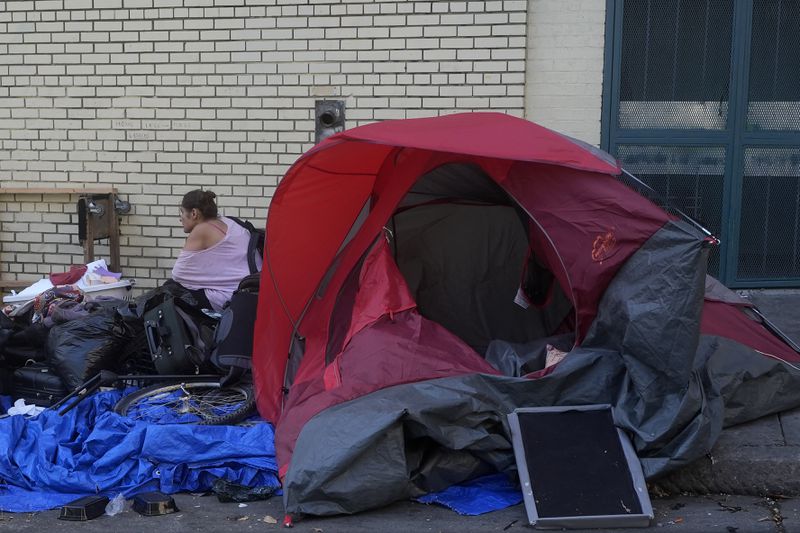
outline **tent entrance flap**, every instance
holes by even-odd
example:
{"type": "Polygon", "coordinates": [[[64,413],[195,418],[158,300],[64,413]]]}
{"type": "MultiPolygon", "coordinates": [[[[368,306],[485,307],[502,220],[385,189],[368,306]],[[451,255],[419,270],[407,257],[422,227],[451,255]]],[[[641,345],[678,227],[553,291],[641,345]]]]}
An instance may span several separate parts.
{"type": "Polygon", "coordinates": [[[528,233],[529,219],[497,184],[468,165],[447,165],[423,177],[412,189],[390,222],[393,236],[391,249],[422,315],[444,326],[483,356],[492,340],[525,343],[562,332],[559,328],[573,313],[571,304],[540,259],[532,255],[528,233]],[[528,293],[535,293],[534,304],[526,309],[515,301],[522,285],[528,293]],[[457,170],[464,170],[463,180],[459,181],[457,170]]]}

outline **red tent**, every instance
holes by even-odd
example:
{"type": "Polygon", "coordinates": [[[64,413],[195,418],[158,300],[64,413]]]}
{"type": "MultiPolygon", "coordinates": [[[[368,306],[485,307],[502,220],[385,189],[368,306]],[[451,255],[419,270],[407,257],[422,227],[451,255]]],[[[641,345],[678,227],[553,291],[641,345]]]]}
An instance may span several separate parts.
{"type": "MultiPolygon", "coordinates": [[[[259,412],[277,425],[276,444],[284,477],[297,439],[309,420],[331,407],[393,386],[455,376],[501,374],[483,358],[493,339],[520,342],[570,332],[570,346],[609,345],[624,355],[630,336],[622,333],[613,343],[596,332],[602,298],[622,267],[657,234],[673,236],[658,246],[692,267],[678,269],[688,290],[679,303],[688,315],[678,329],[692,337],[663,357],[637,336],[642,353],[654,357],[648,368],[663,368],[662,377],[685,388],[692,364],[675,363],[676,354],[690,361],[697,349],[705,258],[703,236],[678,227],[674,218],[615,178],[621,170],[611,156],[580,142],[524,120],[497,113],[467,113],[440,117],[375,123],[336,134],[302,156],[288,171],[271,201],[254,348],[254,374],[259,412]]],[[[760,327],[755,335],[738,334],[785,359],[798,360],[797,354],[760,327]]],[[[723,310],[702,321],[715,332],[745,318],[739,309],[722,303],[723,310]]],[[[531,374],[538,378],[552,372],[552,368],[531,374]]],[[[619,322],[633,322],[623,311],[619,322]]]]}
{"type": "MultiPolygon", "coordinates": [[[[318,374],[324,365],[316,342],[326,343],[329,314],[339,285],[378,234],[403,197],[420,176],[441,165],[454,162],[479,164],[491,178],[524,201],[524,206],[547,231],[543,239],[556,244],[560,239],[572,239],[577,228],[583,245],[565,247],[576,252],[557,261],[559,281],[573,293],[578,323],[585,328],[593,317],[599,295],[624,259],[668,219],[666,214],[610,177],[620,173],[616,161],[571,139],[527,121],[496,113],[469,113],[442,117],[377,123],[341,133],[308,152],[291,167],[271,201],[265,271],[255,343],[255,363],[259,386],[259,410],[267,419],[277,420],[283,400],[284,377],[292,332],[298,325],[296,335],[306,339],[306,352],[295,380],[318,374]],[[594,242],[610,233],[617,243],[605,262],[592,260],[594,242]],[[567,229],[554,210],[574,213],[567,229]],[[308,305],[327,273],[326,290],[308,305]],[[628,205],[622,205],[619,195],[628,197],[628,205]],[[571,187],[552,186],[569,180],[571,187]],[[537,190],[551,190],[553,194],[537,194],[537,190]],[[538,175],[536,180],[528,179],[531,173],[538,175]]],[[[558,245],[543,252],[555,256],[558,245]]]]}

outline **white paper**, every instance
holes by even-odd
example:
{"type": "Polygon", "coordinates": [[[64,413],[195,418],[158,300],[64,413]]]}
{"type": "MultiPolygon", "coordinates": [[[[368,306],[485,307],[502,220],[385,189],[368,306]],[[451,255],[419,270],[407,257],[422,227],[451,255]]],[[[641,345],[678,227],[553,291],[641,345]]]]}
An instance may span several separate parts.
{"type": "Polygon", "coordinates": [[[15,295],[20,296],[29,296],[32,298],[45,291],[53,288],[53,283],[47,278],[38,281],[15,295]]]}

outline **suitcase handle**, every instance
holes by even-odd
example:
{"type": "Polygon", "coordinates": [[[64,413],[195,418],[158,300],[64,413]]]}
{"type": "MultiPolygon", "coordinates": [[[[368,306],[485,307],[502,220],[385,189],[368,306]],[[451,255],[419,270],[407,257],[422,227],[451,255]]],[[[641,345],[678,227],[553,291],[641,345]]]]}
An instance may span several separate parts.
{"type": "Polygon", "coordinates": [[[152,321],[146,321],[144,327],[145,325],[145,333],[147,341],[149,351],[152,357],[156,354],[160,346],[156,344],[154,332],[157,330],[157,325],[152,321]]]}
{"type": "Polygon", "coordinates": [[[156,357],[157,355],[161,356],[161,349],[165,340],[170,336],[170,328],[161,325],[162,314],[161,316],[160,312],[157,321],[145,321],[145,334],[151,356],[156,357]]]}

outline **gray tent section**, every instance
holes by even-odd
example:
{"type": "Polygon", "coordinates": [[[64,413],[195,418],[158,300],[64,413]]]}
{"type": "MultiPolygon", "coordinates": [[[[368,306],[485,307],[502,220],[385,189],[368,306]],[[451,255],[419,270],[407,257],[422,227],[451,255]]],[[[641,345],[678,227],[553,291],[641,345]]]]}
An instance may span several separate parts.
{"type": "Polygon", "coordinates": [[[748,307],[753,305],[747,300],[746,300],[724,285],[715,278],[706,275],[705,290],[705,299],[727,303],[732,305],[748,307]]]}
{"type": "MultiPolygon", "coordinates": [[[[614,406],[615,423],[630,434],[647,478],[657,477],[708,453],[723,427],[797,405],[800,376],[779,361],[755,355],[751,349],[727,339],[699,335],[699,316],[706,287],[705,266],[707,249],[694,228],[676,221],[661,229],[627,262],[606,291],[595,322],[581,347],[575,349],[549,374],[536,380],[475,374],[445,378],[390,387],[322,411],[305,425],[296,443],[291,468],[284,479],[286,512],[322,515],[358,512],[437,490],[494,471],[511,472],[516,468],[505,415],[520,407],[608,403],[614,406]],[[765,398],[763,390],[773,391],[765,398]]],[[[505,362],[507,368],[520,368],[536,359],[505,362]]]]}
{"type": "Polygon", "coordinates": [[[438,201],[457,198],[461,201],[483,204],[508,205],[513,204],[507,193],[478,166],[473,164],[450,163],[440,166],[419,178],[405,196],[397,208],[401,211],[408,207],[438,201]]]}

